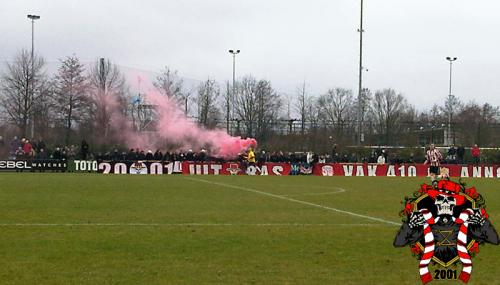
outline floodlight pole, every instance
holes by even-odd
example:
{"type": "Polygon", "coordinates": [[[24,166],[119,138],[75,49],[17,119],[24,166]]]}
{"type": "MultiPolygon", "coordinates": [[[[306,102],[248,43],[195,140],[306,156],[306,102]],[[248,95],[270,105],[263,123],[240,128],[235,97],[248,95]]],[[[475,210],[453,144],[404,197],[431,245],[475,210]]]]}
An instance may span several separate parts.
{"type": "MultiPolygon", "coordinates": [[[[449,93],[448,97],[449,103],[450,104],[451,104],[451,100],[453,96],[452,93],[452,66],[453,62],[457,60],[457,57],[446,57],[446,60],[448,60],[450,65],[449,70],[449,93]]],[[[448,142],[449,142],[451,134],[451,119],[452,115],[451,111],[451,105],[449,105],[450,109],[448,111],[448,142]]],[[[455,143],[454,141],[453,144],[455,143]]]]}
{"type": "MultiPolygon", "coordinates": [[[[238,50],[229,50],[229,53],[232,54],[233,60],[232,80],[232,97],[234,97],[236,92],[235,77],[235,65],[236,55],[240,53],[240,52],[239,48],[238,50]]],[[[227,100],[227,110],[226,127],[228,134],[230,131],[230,97],[228,93],[227,100]]]]}
{"type": "Polygon", "coordinates": [[[31,112],[31,139],[34,139],[35,126],[34,113],[32,107],[33,109],[34,91],[35,86],[34,83],[35,79],[34,70],[34,26],[35,20],[41,19],[40,18],[40,16],[36,15],[32,15],[30,14],[26,17],[31,20],[32,26],[32,37],[31,58],[31,73],[30,80],[29,84],[31,85],[31,108],[30,106],[31,112]]]}
{"type": "Polygon", "coordinates": [[[361,105],[362,101],[362,79],[363,65],[362,61],[363,49],[363,32],[364,34],[363,25],[363,0],[361,0],[360,5],[361,3],[360,10],[360,27],[358,31],[360,35],[359,48],[359,71],[358,94],[358,114],[357,118],[358,122],[358,134],[357,145],[361,145],[361,141],[363,137],[362,130],[362,121],[361,123],[362,113],[361,115],[362,109],[361,105]]]}

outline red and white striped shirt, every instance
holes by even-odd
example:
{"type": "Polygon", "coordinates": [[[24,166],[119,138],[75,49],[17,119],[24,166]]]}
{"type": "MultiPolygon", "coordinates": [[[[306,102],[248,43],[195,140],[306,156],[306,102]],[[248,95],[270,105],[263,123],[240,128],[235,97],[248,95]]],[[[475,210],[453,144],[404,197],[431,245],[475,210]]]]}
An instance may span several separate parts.
{"type": "Polygon", "coordinates": [[[440,166],[440,162],[442,159],[443,158],[441,153],[440,153],[438,149],[434,148],[435,149],[431,149],[427,150],[426,155],[426,159],[425,164],[430,163],[431,166],[440,166]]]}

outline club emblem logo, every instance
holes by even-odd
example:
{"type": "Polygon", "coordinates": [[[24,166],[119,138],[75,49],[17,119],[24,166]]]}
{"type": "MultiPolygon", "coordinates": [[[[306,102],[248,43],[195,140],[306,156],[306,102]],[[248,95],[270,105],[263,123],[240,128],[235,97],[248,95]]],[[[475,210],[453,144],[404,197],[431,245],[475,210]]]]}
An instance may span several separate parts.
{"type": "Polygon", "coordinates": [[[229,168],[225,169],[232,175],[236,175],[242,170],[239,167],[239,165],[235,163],[231,163],[229,166],[229,168]]]}
{"type": "Polygon", "coordinates": [[[486,243],[498,245],[499,241],[498,235],[490,220],[485,208],[485,202],[483,198],[474,187],[468,188],[463,184],[444,179],[431,185],[423,184],[419,190],[413,193],[413,197],[406,197],[403,203],[404,208],[400,213],[403,223],[394,240],[394,247],[410,246],[412,254],[419,259],[419,271],[421,280],[424,285],[434,279],[450,279],[460,280],[465,283],[469,281],[472,271],[472,259],[479,251],[479,245],[486,243]],[[456,271],[461,268],[460,272],[456,271]]]}
{"type": "Polygon", "coordinates": [[[141,161],[137,161],[133,163],[130,168],[130,174],[147,174],[148,172],[147,166],[142,162],[141,161]]]}
{"type": "Polygon", "coordinates": [[[334,174],[334,170],[333,166],[329,165],[323,165],[321,171],[322,169],[322,175],[325,176],[333,176],[334,174]]]}
{"type": "Polygon", "coordinates": [[[312,170],[313,170],[311,165],[308,163],[304,163],[300,165],[300,174],[306,175],[310,175],[312,174],[312,170]]]}
{"type": "Polygon", "coordinates": [[[297,163],[292,163],[291,166],[290,175],[299,175],[300,173],[300,165],[297,163]]]}

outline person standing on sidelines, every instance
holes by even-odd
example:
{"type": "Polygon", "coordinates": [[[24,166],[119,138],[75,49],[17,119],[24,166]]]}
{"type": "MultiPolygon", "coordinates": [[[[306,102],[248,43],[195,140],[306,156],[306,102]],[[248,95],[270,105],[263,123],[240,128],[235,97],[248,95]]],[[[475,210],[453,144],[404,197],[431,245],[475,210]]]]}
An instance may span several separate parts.
{"type": "Polygon", "coordinates": [[[430,167],[429,172],[431,180],[433,184],[436,180],[436,175],[437,177],[440,173],[440,167],[441,161],[443,157],[439,150],[435,148],[435,144],[431,144],[429,148],[426,152],[426,159],[424,163],[425,164],[430,164],[430,167]]]}
{"type": "Polygon", "coordinates": [[[31,160],[34,154],[33,153],[33,149],[32,145],[29,140],[25,140],[25,142],[23,146],[23,151],[26,159],[31,160]]]}
{"type": "Polygon", "coordinates": [[[473,163],[476,165],[480,163],[480,156],[481,152],[477,144],[475,144],[473,148],[471,150],[471,154],[473,158],[473,163]]]}
{"type": "Polygon", "coordinates": [[[254,152],[252,148],[250,147],[248,151],[247,157],[247,161],[249,165],[255,165],[256,161],[255,153],[254,152]]]}
{"type": "Polygon", "coordinates": [[[377,160],[377,164],[382,165],[386,163],[385,157],[381,154],[380,154],[377,160]]]}

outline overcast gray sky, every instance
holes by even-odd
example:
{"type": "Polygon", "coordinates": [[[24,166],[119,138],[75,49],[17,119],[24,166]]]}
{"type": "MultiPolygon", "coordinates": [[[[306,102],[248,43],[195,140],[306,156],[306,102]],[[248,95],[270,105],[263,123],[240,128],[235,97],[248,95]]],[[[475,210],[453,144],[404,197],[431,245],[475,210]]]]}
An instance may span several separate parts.
{"type": "MultiPolygon", "coordinates": [[[[222,82],[232,77],[232,61],[227,49],[242,49],[237,58],[237,75],[252,74],[257,77],[269,79],[279,92],[292,94],[305,79],[312,94],[322,93],[331,87],[357,88],[359,0],[313,0],[307,1],[247,0],[138,0],[54,0],[4,1],[0,5],[0,61],[10,60],[20,48],[31,48],[31,25],[26,15],[30,13],[41,15],[35,26],[36,49],[50,62],[75,53],[84,61],[91,61],[99,57],[106,57],[120,65],[158,72],[165,64],[179,71],[179,75],[204,81],[208,76],[222,82]]],[[[366,68],[364,86],[373,89],[390,87],[405,94],[411,103],[422,109],[443,101],[448,93],[448,65],[445,56],[459,57],[454,66],[453,93],[465,101],[487,102],[500,105],[498,82],[500,77],[499,37],[496,28],[500,26],[500,2],[491,0],[365,0],[365,31],[364,60],[366,68]]]]}

